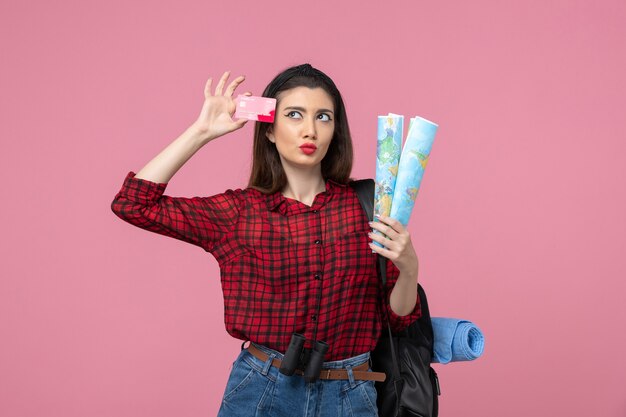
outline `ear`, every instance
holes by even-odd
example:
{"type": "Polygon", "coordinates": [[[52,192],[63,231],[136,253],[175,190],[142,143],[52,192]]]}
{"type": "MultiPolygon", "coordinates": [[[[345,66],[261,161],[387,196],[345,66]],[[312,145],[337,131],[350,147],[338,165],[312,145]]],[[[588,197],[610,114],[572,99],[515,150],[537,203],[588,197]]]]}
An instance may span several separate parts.
{"type": "Polygon", "coordinates": [[[271,141],[269,142],[275,143],[275,139],[274,135],[272,131],[272,127],[270,126],[266,132],[266,137],[271,141]]]}

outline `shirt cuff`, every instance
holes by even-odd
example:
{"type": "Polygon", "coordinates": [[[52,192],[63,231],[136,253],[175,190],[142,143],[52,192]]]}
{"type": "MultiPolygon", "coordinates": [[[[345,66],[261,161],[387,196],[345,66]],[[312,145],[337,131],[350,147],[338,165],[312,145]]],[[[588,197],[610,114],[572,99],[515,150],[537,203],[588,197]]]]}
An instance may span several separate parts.
{"type": "Polygon", "coordinates": [[[387,292],[387,310],[392,332],[400,332],[408,327],[413,322],[421,317],[421,309],[419,297],[419,292],[418,294],[415,306],[413,310],[407,315],[401,316],[395,313],[391,307],[391,303],[390,300],[392,288],[387,292]]]}
{"type": "Polygon", "coordinates": [[[158,198],[162,196],[167,186],[167,183],[156,183],[145,179],[135,178],[136,172],[130,171],[125,178],[121,189],[118,194],[118,196],[123,196],[130,201],[141,204],[148,204],[158,200],[158,198]]]}

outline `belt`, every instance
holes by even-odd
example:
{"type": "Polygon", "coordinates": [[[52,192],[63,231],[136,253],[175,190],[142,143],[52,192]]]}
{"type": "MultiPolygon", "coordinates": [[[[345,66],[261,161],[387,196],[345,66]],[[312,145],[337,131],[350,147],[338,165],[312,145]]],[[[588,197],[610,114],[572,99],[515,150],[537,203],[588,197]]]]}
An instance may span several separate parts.
{"type": "MultiPolygon", "coordinates": [[[[355,380],[371,380],[383,382],[386,378],[386,374],[383,372],[368,372],[369,367],[369,363],[366,362],[351,369],[355,380]]],[[[319,379],[328,380],[348,380],[348,369],[321,369],[319,379]]],[[[265,362],[269,357],[266,353],[259,349],[255,345],[252,344],[247,348],[250,353],[257,358],[265,362]]],[[[280,368],[282,360],[274,358],[272,362],[273,367],[280,368]]],[[[297,368],[294,372],[298,375],[303,375],[303,371],[297,368]]]]}

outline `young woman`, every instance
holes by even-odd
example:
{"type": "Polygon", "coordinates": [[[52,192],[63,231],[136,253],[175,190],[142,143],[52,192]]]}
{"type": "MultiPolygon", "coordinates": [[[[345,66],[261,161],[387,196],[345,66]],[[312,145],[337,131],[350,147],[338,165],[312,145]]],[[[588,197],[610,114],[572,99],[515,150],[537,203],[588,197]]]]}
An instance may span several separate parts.
{"type": "Polygon", "coordinates": [[[328,75],[306,64],[285,69],[272,80],[261,95],[278,99],[274,123],[255,122],[252,169],[248,186],[207,197],[171,197],[163,194],[168,182],[188,159],[209,142],[244,126],[247,120],[232,120],[236,105],[232,95],[245,78],[240,75],[226,86],[230,72],[223,73],[212,95],[210,77],[206,84],[204,105],[197,120],[181,135],[137,173],[129,172],[111,206],[116,215],[135,226],[196,245],[211,253],[219,263],[224,298],[226,330],[234,337],[243,340],[242,349],[233,364],[219,412],[220,416],[377,416],[375,381],[385,375],[371,371],[369,357],[388,319],[394,330],[401,330],[420,316],[417,288],[418,260],[408,232],[399,222],[385,216],[370,225],[353,189],[348,185],[352,164],[352,142],[342,96],[328,75]],[[292,376],[278,371],[295,333],[304,338],[303,353],[292,376]],[[325,342],[328,346],[317,380],[307,380],[303,375],[316,342],[325,342]],[[387,287],[383,288],[376,271],[376,253],[387,257],[387,287]],[[372,228],[383,232],[386,237],[369,233],[372,228]],[[381,243],[385,248],[373,245],[372,240],[381,243]]]}

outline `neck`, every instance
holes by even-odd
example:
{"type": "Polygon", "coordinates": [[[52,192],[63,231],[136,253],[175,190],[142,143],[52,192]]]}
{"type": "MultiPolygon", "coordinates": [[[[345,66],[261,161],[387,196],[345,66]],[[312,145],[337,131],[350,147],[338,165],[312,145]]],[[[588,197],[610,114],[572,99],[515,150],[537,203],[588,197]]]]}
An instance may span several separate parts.
{"type": "Polygon", "coordinates": [[[285,197],[297,200],[311,207],[316,195],[326,190],[325,183],[321,174],[321,171],[317,165],[316,169],[310,171],[298,170],[291,170],[284,166],[287,179],[287,184],[282,191],[282,193],[285,197]]]}

